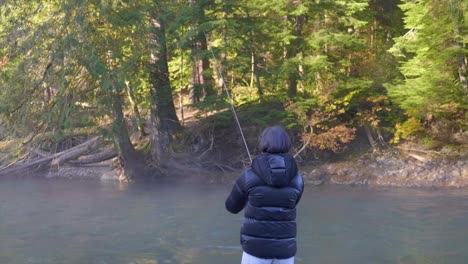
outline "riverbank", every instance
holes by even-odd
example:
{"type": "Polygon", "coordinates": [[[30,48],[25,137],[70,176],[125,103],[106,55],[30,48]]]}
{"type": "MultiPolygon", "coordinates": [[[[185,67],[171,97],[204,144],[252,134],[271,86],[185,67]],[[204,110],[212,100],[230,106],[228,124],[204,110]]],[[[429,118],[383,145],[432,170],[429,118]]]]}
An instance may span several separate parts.
{"type": "MultiPolygon", "coordinates": [[[[402,187],[443,187],[468,188],[468,153],[452,156],[429,157],[415,154],[393,148],[379,153],[365,154],[344,160],[324,161],[301,161],[300,170],[307,185],[319,185],[326,184],[349,185],[389,186],[402,187]]],[[[161,178],[162,181],[170,181],[194,183],[202,182],[211,183],[232,183],[242,171],[242,169],[230,170],[211,169],[196,165],[185,160],[180,159],[172,161],[170,166],[165,169],[171,173],[161,178]]],[[[105,162],[100,164],[87,166],[64,166],[54,171],[50,171],[43,176],[49,178],[83,179],[104,180],[123,180],[112,167],[112,162],[105,162]]]]}
{"type": "Polygon", "coordinates": [[[362,157],[344,161],[340,161],[313,165],[307,165],[302,168],[303,175],[307,183],[312,184],[335,184],[358,185],[385,186],[410,187],[445,187],[468,188],[468,156],[466,154],[455,158],[451,157],[425,158],[419,160],[399,151],[385,151],[387,152],[370,155],[363,155],[362,157]]]}
{"type": "MultiPolygon", "coordinates": [[[[300,153],[297,159],[306,184],[313,185],[331,184],[344,185],[393,186],[402,187],[435,187],[468,188],[468,151],[466,138],[457,145],[440,144],[429,147],[409,142],[389,146],[385,143],[381,148],[372,150],[364,130],[359,129],[356,138],[340,153],[310,148],[300,153]]],[[[220,117],[212,116],[200,119],[194,117],[187,119],[186,128],[173,142],[171,157],[154,172],[149,180],[159,182],[169,181],[195,183],[201,182],[231,184],[245,168],[250,165],[235,125],[230,122],[221,122],[220,117]]],[[[49,153],[35,148],[30,154],[36,162],[24,163],[35,165],[19,170],[12,168],[15,173],[4,173],[5,176],[15,177],[30,173],[34,177],[101,180],[124,181],[123,170],[118,158],[113,158],[117,153],[109,142],[93,143],[94,137],[88,136],[73,144],[74,136],[65,140],[71,147],[59,153],[49,153]],[[44,170],[29,172],[41,166],[44,170]]],[[[243,128],[250,151],[255,153],[258,136],[261,132],[261,127],[253,123],[246,123],[243,128]]],[[[145,146],[150,141],[148,137],[141,137],[136,133],[131,137],[134,145],[145,146]]],[[[300,138],[292,138],[296,146],[301,144],[300,138]]],[[[298,146],[292,152],[300,151],[298,146]]]]}

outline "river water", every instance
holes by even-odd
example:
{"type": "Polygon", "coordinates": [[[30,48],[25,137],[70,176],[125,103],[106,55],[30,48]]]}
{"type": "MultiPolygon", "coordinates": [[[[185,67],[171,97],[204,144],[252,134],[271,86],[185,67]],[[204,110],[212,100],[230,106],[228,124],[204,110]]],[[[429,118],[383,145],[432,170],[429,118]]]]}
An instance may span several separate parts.
{"type": "MultiPolygon", "coordinates": [[[[44,263],[149,264],[177,263],[222,264],[240,263],[239,231],[242,215],[231,215],[224,210],[224,200],[231,187],[218,185],[129,185],[113,182],[53,180],[0,180],[0,264],[44,263]]],[[[468,190],[375,189],[366,187],[326,186],[317,187],[307,186],[298,210],[298,240],[299,246],[296,263],[321,264],[412,263],[416,264],[429,263],[468,263],[468,190]]]]}

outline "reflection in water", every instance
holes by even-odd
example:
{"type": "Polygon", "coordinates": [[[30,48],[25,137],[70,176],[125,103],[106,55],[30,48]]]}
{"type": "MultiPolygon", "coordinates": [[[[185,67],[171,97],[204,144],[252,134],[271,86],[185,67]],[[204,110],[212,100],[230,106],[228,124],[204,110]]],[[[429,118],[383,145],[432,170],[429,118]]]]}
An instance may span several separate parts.
{"type": "MultiPolygon", "coordinates": [[[[229,186],[171,185],[132,185],[115,182],[26,180],[16,181],[1,180],[0,185],[0,263],[42,263],[151,264],[217,263],[229,264],[240,263],[239,228],[243,215],[233,216],[224,211],[224,200],[229,190],[229,186]]],[[[334,263],[393,263],[397,264],[444,263],[465,263],[468,258],[468,193],[464,191],[437,191],[406,189],[375,189],[360,187],[307,187],[298,210],[298,239],[299,247],[297,263],[319,264],[334,263]]]]}

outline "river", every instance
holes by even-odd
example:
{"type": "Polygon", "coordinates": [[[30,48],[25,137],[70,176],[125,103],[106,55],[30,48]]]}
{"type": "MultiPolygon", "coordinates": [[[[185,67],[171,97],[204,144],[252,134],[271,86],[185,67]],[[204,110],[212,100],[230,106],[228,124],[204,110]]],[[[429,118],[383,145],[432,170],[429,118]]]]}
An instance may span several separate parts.
{"type": "MultiPolygon", "coordinates": [[[[242,215],[231,215],[224,210],[224,199],[230,190],[230,186],[212,185],[132,185],[109,182],[70,180],[23,180],[0,180],[0,263],[37,264],[63,263],[130,264],[189,264],[231,264],[240,263],[239,231],[242,215]]],[[[359,264],[376,263],[415,264],[438,263],[468,264],[468,190],[437,190],[335,186],[307,187],[298,209],[298,251],[296,263],[313,264],[359,264]]]]}

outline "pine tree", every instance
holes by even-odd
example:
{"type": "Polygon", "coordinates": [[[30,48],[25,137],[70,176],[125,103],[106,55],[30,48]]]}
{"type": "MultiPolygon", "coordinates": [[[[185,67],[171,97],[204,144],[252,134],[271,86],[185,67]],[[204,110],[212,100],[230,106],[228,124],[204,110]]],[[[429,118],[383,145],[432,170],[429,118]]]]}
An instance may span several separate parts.
{"type": "Polygon", "coordinates": [[[468,93],[466,81],[467,74],[466,69],[466,35],[467,25],[465,20],[467,5],[466,1],[451,0],[435,1],[403,1],[401,7],[405,14],[404,22],[407,33],[400,37],[396,38],[396,42],[390,51],[401,60],[400,72],[404,77],[395,80],[392,85],[388,85],[389,92],[392,97],[406,112],[407,116],[421,120],[425,117],[430,120],[432,115],[441,121],[453,120],[447,123],[446,130],[440,132],[447,135],[456,128],[466,127],[465,117],[468,106],[468,93]]]}

